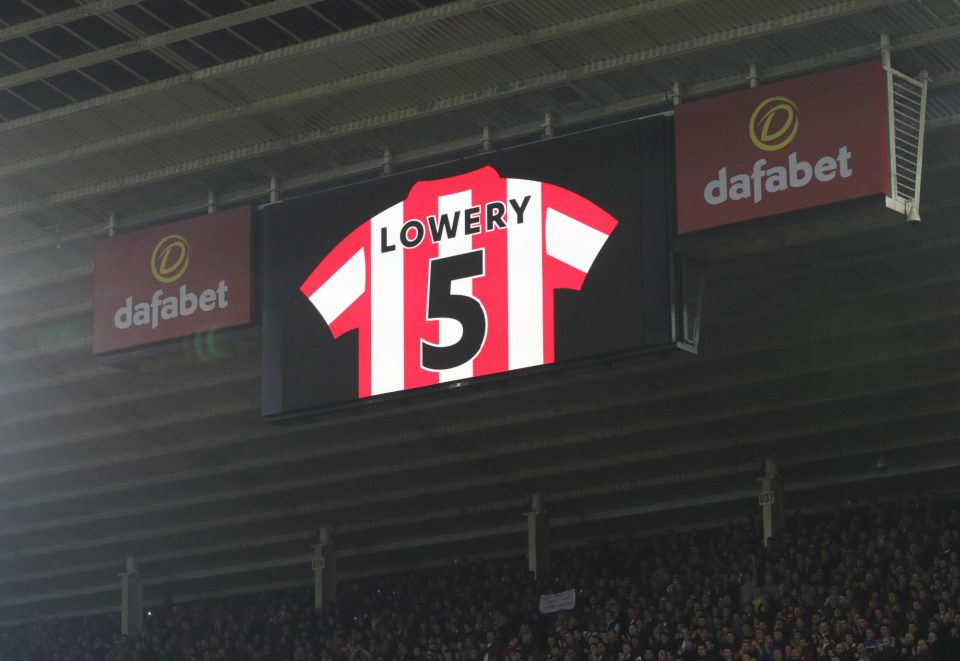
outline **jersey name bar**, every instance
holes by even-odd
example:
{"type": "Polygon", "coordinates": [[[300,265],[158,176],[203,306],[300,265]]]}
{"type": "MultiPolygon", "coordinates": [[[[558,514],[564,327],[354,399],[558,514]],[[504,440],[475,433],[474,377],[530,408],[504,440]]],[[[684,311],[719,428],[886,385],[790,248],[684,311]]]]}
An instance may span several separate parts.
{"type": "MultiPolygon", "coordinates": [[[[502,201],[492,201],[482,205],[477,205],[453,211],[452,215],[447,213],[426,216],[426,222],[413,218],[404,222],[399,231],[399,243],[405,249],[416,249],[425,238],[428,230],[431,243],[437,243],[445,239],[453,239],[460,235],[474,235],[484,231],[490,232],[507,228],[507,204],[502,201]]],[[[532,196],[527,195],[521,199],[508,199],[509,205],[513,212],[512,218],[517,225],[524,223],[524,214],[532,196]]],[[[396,249],[395,237],[389,237],[388,227],[381,227],[380,252],[385,253],[396,249]]]]}

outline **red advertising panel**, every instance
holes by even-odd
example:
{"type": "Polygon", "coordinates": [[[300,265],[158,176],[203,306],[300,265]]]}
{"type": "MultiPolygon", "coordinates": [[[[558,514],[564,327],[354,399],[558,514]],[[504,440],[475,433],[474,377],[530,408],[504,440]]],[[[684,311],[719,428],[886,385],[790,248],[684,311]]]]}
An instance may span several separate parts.
{"type": "Polygon", "coordinates": [[[878,60],[866,63],[748,89],[725,95],[679,105],[676,110],[676,147],[678,214],[678,233],[683,234],[887,192],[886,141],[882,66],[878,60]]]}
{"type": "Polygon", "coordinates": [[[105,353],[192,335],[200,332],[247,324],[252,321],[252,210],[248,207],[242,207],[100,240],[96,246],[94,288],[94,353],[105,353]]]}

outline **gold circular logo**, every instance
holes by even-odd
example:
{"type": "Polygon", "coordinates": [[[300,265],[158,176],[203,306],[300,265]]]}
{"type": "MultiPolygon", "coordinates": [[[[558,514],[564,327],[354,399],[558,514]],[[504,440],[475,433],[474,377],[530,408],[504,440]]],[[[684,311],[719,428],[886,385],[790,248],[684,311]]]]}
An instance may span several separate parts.
{"type": "Polygon", "coordinates": [[[162,283],[171,283],[181,278],[186,271],[189,263],[189,244],[183,236],[176,234],[171,234],[161,239],[154,248],[151,257],[151,271],[156,280],[162,283]]]}
{"type": "Polygon", "coordinates": [[[782,149],[788,145],[796,138],[799,128],[799,119],[796,104],[789,98],[782,96],[773,96],[762,101],[754,110],[750,117],[749,130],[750,139],[757,148],[766,151],[774,151],[782,149]]]}

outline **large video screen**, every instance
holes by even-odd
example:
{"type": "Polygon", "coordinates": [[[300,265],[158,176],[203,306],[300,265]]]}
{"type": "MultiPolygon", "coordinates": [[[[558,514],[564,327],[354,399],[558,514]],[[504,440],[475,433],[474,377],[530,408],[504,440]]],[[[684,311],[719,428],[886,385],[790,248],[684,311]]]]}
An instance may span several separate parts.
{"type": "Polygon", "coordinates": [[[287,417],[391,397],[424,394],[443,387],[671,345],[675,341],[670,250],[673,223],[672,128],[669,118],[654,117],[576,133],[298,197],[264,207],[259,218],[263,340],[263,414],[270,417],[287,417]]]}

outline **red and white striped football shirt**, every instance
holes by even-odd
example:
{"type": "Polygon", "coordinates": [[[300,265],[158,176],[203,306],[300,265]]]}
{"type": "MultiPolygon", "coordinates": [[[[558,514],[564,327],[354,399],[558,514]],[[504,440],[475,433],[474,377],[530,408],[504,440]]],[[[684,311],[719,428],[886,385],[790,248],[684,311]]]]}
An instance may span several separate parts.
{"type": "Polygon", "coordinates": [[[554,362],[554,290],[580,289],[589,269],[618,221],[588,200],[568,190],[538,181],[501,178],[491,166],[458,176],[415,183],[407,199],[374,216],[351,233],[324,258],[301,287],[337,338],[351,330],[359,331],[359,398],[554,362]],[[444,358],[429,358],[431,350],[444,358]]]}

